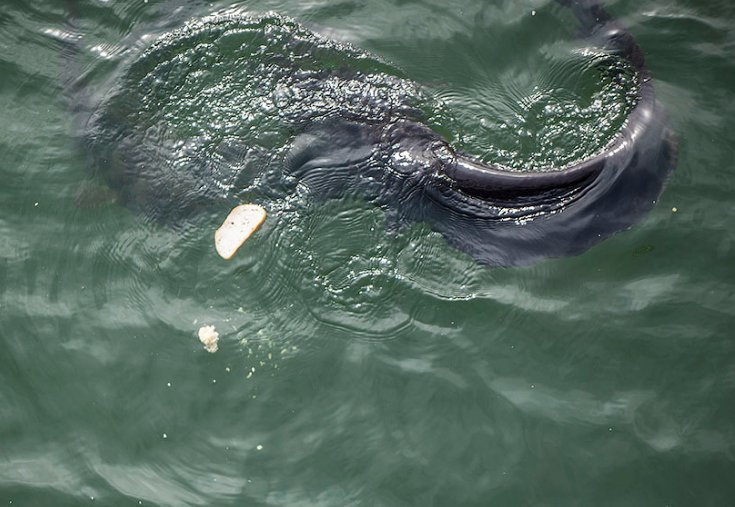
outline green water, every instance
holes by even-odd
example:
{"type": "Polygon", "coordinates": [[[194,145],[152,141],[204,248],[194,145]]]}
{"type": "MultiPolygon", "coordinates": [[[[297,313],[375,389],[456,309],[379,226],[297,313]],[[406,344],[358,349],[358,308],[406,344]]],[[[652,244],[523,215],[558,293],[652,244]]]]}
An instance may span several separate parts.
{"type": "Polygon", "coordinates": [[[458,146],[486,160],[567,162],[571,156],[600,149],[625,110],[625,93],[617,91],[617,107],[596,108],[593,97],[608,85],[569,80],[579,42],[563,11],[552,2],[389,0],[213,2],[82,2],[71,25],[66,2],[47,0],[30,3],[6,0],[0,8],[0,481],[0,505],[38,506],[115,505],[422,505],[595,505],[726,506],[735,504],[735,243],[734,220],[735,10],[729,2],[643,0],[605,4],[638,39],[680,142],[678,166],[657,206],[645,220],[577,257],[548,260],[526,268],[487,269],[453,248],[423,224],[391,229],[383,211],[356,195],[327,201],[279,200],[265,224],[230,263],[215,254],[211,234],[227,210],[209,211],[179,226],[147,221],[92,179],[64,84],[71,76],[87,72],[90,102],[102,100],[131,61],[158,35],[226,8],[288,16],[329,40],[349,44],[382,59],[390,72],[421,87],[432,124],[458,146]],[[219,352],[207,354],[195,335],[207,323],[220,331],[219,352]],[[67,33],[80,35],[81,57],[65,58],[67,33]],[[550,142],[568,124],[571,138],[550,142]]]}

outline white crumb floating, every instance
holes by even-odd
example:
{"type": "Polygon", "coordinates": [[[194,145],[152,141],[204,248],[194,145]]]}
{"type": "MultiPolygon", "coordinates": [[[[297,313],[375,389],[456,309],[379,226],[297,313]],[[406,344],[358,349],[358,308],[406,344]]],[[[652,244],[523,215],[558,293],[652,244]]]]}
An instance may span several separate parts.
{"type": "Polygon", "coordinates": [[[218,348],[219,333],[216,331],[214,325],[208,326],[203,326],[199,328],[198,335],[199,339],[203,345],[206,350],[211,353],[217,352],[218,348]]]}
{"type": "Polygon", "coordinates": [[[257,230],[264,221],[266,217],[266,210],[262,207],[255,204],[244,204],[236,207],[231,211],[223,223],[215,233],[215,247],[219,255],[225,259],[230,259],[244,242],[257,230]]]}

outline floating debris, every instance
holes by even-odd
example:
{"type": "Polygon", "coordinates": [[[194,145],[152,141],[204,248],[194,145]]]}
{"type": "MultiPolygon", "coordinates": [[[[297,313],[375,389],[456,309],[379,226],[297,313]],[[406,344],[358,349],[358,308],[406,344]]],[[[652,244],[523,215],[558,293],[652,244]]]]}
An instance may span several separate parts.
{"type": "Polygon", "coordinates": [[[213,325],[209,326],[202,326],[198,332],[198,336],[200,341],[208,352],[213,353],[217,352],[218,348],[219,333],[215,329],[213,325]]]}
{"type": "Polygon", "coordinates": [[[239,248],[260,226],[264,221],[266,217],[266,210],[261,206],[254,204],[246,204],[237,206],[233,209],[222,224],[215,233],[215,247],[218,254],[224,259],[229,260],[236,252],[239,248]]]}

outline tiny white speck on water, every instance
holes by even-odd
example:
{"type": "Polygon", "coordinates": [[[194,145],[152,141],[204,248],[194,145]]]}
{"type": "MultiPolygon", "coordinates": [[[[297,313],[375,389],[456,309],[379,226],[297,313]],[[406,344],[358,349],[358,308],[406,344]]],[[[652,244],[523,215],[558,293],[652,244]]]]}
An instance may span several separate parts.
{"type": "Polygon", "coordinates": [[[217,382],[216,379],[212,379],[212,383],[216,383],[217,382]]]}
{"type": "Polygon", "coordinates": [[[535,16],[536,15],[536,11],[534,10],[532,10],[531,13],[532,16],[535,16]]]}
{"type": "Polygon", "coordinates": [[[672,212],[675,213],[679,210],[675,207],[672,207],[672,212]]]}
{"type": "Polygon", "coordinates": [[[262,451],[263,447],[262,445],[258,445],[257,444],[256,449],[260,451],[261,449],[262,451]]]}
{"type": "Polygon", "coordinates": [[[230,367],[226,367],[225,370],[226,372],[230,372],[231,371],[230,367]]]}
{"type": "Polygon", "coordinates": [[[162,438],[167,439],[167,435],[168,434],[164,433],[162,434],[162,438]]]}
{"type": "Polygon", "coordinates": [[[612,432],[613,430],[612,426],[611,428],[610,426],[608,429],[609,432],[612,432]]]}
{"type": "Polygon", "coordinates": [[[171,387],[172,386],[171,382],[167,382],[167,387],[171,387]]]}
{"type": "Polygon", "coordinates": [[[39,204],[39,202],[35,202],[34,205],[34,207],[37,207],[39,204]]]}
{"type": "Polygon", "coordinates": [[[533,384],[532,383],[530,387],[533,389],[535,388],[535,385],[533,384]]]}

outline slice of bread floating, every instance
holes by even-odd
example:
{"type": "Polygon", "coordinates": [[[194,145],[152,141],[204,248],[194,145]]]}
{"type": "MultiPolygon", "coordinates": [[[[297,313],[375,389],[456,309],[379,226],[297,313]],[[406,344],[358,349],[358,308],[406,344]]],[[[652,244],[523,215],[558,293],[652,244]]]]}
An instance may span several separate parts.
{"type": "Polygon", "coordinates": [[[262,207],[255,204],[244,204],[236,207],[231,211],[221,226],[215,232],[215,247],[218,254],[223,258],[229,261],[239,248],[260,226],[264,221],[266,217],[266,210],[262,207]]]}

